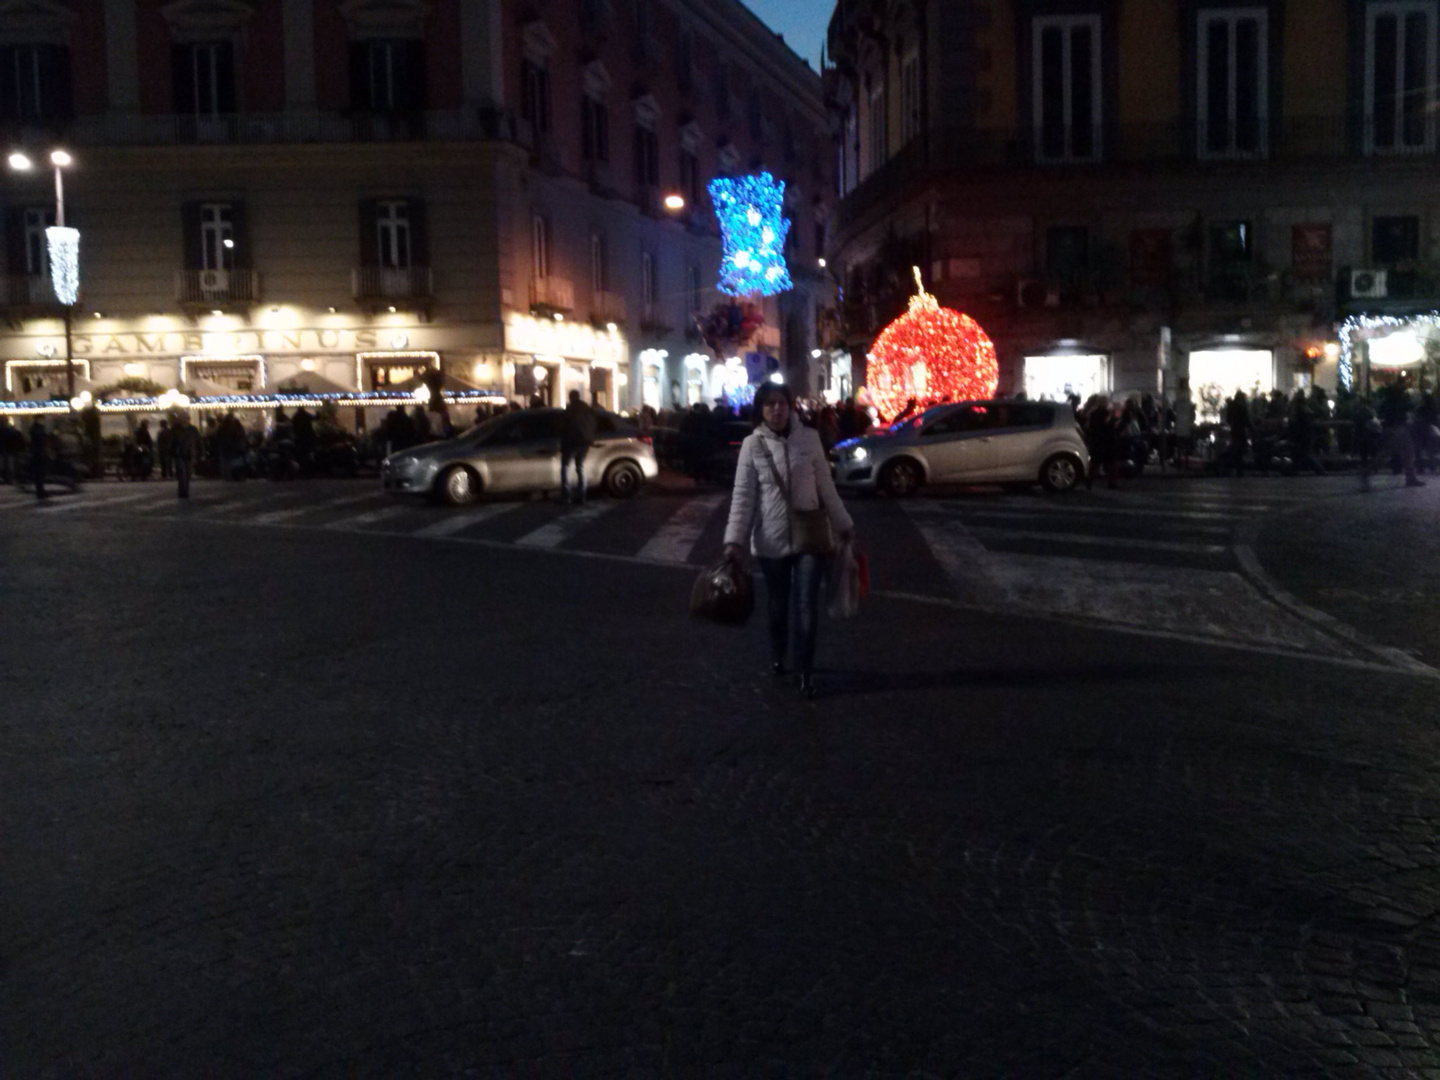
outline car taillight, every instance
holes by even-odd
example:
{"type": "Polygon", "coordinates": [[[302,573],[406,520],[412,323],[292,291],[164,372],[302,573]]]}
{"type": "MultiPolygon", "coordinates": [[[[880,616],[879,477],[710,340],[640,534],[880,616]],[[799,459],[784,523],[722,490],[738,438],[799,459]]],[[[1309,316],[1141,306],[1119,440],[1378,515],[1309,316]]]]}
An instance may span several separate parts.
{"type": "Polygon", "coordinates": [[[638,440],[647,445],[653,445],[653,440],[651,436],[647,435],[641,435],[638,440]]]}

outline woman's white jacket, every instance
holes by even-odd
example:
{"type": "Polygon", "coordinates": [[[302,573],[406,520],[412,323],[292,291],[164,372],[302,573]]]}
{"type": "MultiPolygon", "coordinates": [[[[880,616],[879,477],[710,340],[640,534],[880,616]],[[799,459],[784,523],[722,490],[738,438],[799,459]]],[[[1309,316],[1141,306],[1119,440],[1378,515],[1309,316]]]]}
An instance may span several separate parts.
{"type": "Polygon", "coordinates": [[[836,534],[852,530],[853,522],[837,492],[818,432],[792,419],[788,437],[776,434],[762,423],[742,442],[724,544],[744,545],[748,539],[751,552],[760,558],[777,558],[793,554],[787,502],[761,449],[763,443],[797,510],[813,510],[824,504],[836,534]]]}

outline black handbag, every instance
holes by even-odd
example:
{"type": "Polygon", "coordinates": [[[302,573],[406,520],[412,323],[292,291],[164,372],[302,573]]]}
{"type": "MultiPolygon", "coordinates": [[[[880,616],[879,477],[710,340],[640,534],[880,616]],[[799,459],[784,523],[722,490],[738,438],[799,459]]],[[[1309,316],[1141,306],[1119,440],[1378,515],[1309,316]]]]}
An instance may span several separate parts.
{"type": "Polygon", "coordinates": [[[726,558],[708,567],[697,577],[692,588],[689,609],[692,616],[727,625],[744,625],[754,609],[754,585],[751,573],[732,559],[726,558]]]}
{"type": "Polygon", "coordinates": [[[786,484],[782,481],[772,455],[764,442],[764,436],[759,436],[759,447],[766,457],[773,477],[787,505],[791,546],[798,553],[831,556],[835,553],[837,546],[829,513],[822,505],[812,510],[800,510],[795,508],[786,484]]]}

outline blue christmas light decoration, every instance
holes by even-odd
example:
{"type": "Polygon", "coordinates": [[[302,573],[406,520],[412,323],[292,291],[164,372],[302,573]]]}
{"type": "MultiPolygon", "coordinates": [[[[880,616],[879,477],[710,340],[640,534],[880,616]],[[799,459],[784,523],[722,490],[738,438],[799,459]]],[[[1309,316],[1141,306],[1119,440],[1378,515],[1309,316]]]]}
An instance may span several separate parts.
{"type": "Polygon", "coordinates": [[[783,216],[784,182],[775,180],[767,171],[759,174],[734,178],[715,178],[708,186],[722,232],[724,250],[719,289],[730,296],[771,295],[792,289],[793,285],[784,256],[784,246],[791,222],[783,216]]]}

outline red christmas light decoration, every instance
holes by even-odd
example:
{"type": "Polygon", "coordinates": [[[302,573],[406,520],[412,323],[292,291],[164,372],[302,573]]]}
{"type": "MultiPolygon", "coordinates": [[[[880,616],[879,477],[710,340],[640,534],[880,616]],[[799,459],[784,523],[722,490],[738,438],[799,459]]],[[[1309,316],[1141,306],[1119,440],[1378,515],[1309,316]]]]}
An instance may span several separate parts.
{"type": "Polygon", "coordinates": [[[923,407],[945,400],[958,401],[992,398],[998,386],[998,364],[994,345],[981,326],[968,316],[940,306],[935,298],[926,292],[917,266],[914,271],[919,294],[911,298],[909,310],[881,331],[870,352],[868,391],[882,417],[894,418],[912,397],[923,407]]]}

